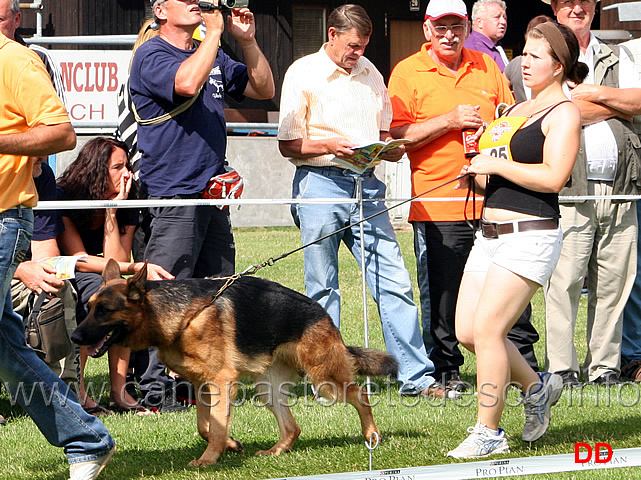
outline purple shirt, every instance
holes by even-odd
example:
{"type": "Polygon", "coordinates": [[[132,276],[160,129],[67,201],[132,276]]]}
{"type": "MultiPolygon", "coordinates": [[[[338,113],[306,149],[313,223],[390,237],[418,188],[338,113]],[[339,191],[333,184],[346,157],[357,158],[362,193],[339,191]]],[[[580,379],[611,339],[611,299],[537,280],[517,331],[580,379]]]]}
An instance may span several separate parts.
{"type": "Polygon", "coordinates": [[[503,60],[499,52],[493,42],[487,37],[478,31],[472,30],[472,31],[469,37],[465,42],[464,46],[469,49],[475,50],[489,55],[495,62],[501,71],[502,73],[506,65],[503,60]]]}

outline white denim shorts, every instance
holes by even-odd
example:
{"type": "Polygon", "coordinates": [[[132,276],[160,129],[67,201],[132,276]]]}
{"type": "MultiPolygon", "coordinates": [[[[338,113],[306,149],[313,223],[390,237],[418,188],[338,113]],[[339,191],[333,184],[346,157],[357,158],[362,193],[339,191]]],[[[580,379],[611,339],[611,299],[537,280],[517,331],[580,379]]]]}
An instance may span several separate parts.
{"type": "Polygon", "coordinates": [[[562,229],[558,228],[549,230],[535,230],[501,235],[497,238],[485,238],[480,231],[477,232],[473,246],[464,269],[465,272],[487,272],[491,264],[495,264],[523,277],[542,285],[548,280],[556,266],[560,256],[563,237],[562,229]]]}

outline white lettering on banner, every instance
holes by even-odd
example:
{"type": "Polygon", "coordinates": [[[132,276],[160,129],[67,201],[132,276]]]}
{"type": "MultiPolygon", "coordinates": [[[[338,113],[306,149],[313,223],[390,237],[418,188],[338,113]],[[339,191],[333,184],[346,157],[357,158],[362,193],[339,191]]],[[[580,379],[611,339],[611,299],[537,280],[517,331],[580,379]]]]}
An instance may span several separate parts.
{"type": "Polygon", "coordinates": [[[50,50],[50,54],[60,69],[67,102],[67,106],[71,120],[81,122],[92,122],[99,126],[109,123],[117,123],[117,94],[120,86],[127,78],[131,52],[122,50],[50,50]]]}
{"type": "MultiPolygon", "coordinates": [[[[459,480],[483,478],[510,477],[516,475],[531,477],[538,474],[578,471],[593,469],[604,469],[641,466],[641,448],[630,448],[624,449],[612,450],[612,459],[606,463],[600,463],[593,461],[581,464],[575,463],[575,454],[548,455],[497,460],[447,464],[384,470],[380,470],[376,472],[354,472],[336,473],[294,477],[289,477],[289,480],[440,480],[444,478],[451,480],[459,480]]],[[[621,473],[622,478],[626,473],[621,473]]]]}
{"type": "Polygon", "coordinates": [[[524,467],[520,466],[497,466],[499,467],[481,468],[477,468],[475,472],[476,477],[479,478],[489,477],[504,476],[520,475],[524,474],[524,467]]]}

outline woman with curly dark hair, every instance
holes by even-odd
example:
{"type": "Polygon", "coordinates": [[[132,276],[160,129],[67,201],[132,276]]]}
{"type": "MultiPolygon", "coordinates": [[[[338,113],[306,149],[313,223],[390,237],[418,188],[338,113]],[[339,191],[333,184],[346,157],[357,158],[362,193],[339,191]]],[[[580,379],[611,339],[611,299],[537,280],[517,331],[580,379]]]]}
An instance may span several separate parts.
{"type": "MultiPolygon", "coordinates": [[[[73,283],[78,292],[77,323],[81,322],[87,315],[87,303],[92,294],[100,288],[102,281],[100,275],[110,257],[119,262],[121,274],[133,274],[142,268],[143,262],[131,263],[131,250],[138,213],[138,209],[126,209],[109,208],[88,210],[63,210],[64,232],[57,237],[61,252],[66,255],[88,255],[85,259],[77,264],[77,273],[73,283]]],[[[59,198],[65,200],[121,200],[136,198],[126,144],[109,137],[96,137],[84,145],[75,161],[69,165],[57,183],[59,198]]],[[[114,408],[134,411],[145,414],[149,413],[126,390],[126,378],[130,353],[130,349],[119,346],[112,346],[109,351],[109,362],[111,386],[111,404],[114,408]]],[[[87,350],[85,346],[81,350],[81,398],[87,411],[94,413],[106,413],[86,393],[84,387],[84,367],[87,357],[87,350]]],[[[170,279],[174,277],[158,265],[150,264],[148,268],[148,278],[154,280],[170,279]]]]}

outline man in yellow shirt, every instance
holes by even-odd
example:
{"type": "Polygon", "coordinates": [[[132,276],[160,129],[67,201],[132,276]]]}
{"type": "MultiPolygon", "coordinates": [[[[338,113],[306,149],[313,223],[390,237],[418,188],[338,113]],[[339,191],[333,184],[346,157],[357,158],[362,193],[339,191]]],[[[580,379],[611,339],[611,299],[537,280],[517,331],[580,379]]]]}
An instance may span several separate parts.
{"type": "Polygon", "coordinates": [[[31,207],[35,206],[38,198],[32,176],[33,158],[73,148],[75,144],[75,134],[62,102],[56,94],[43,64],[36,54],[0,34],[0,261],[1,297],[4,304],[0,322],[0,374],[9,395],[17,400],[52,444],[64,448],[70,464],[71,479],[95,479],[115,452],[115,444],[105,427],[97,418],[84,412],[73,393],[66,386],[25,343],[24,328],[20,317],[13,312],[11,297],[9,293],[10,283],[18,263],[25,259],[29,247],[33,226],[33,214],[31,207]],[[19,389],[34,393],[28,400],[19,389]]]}

